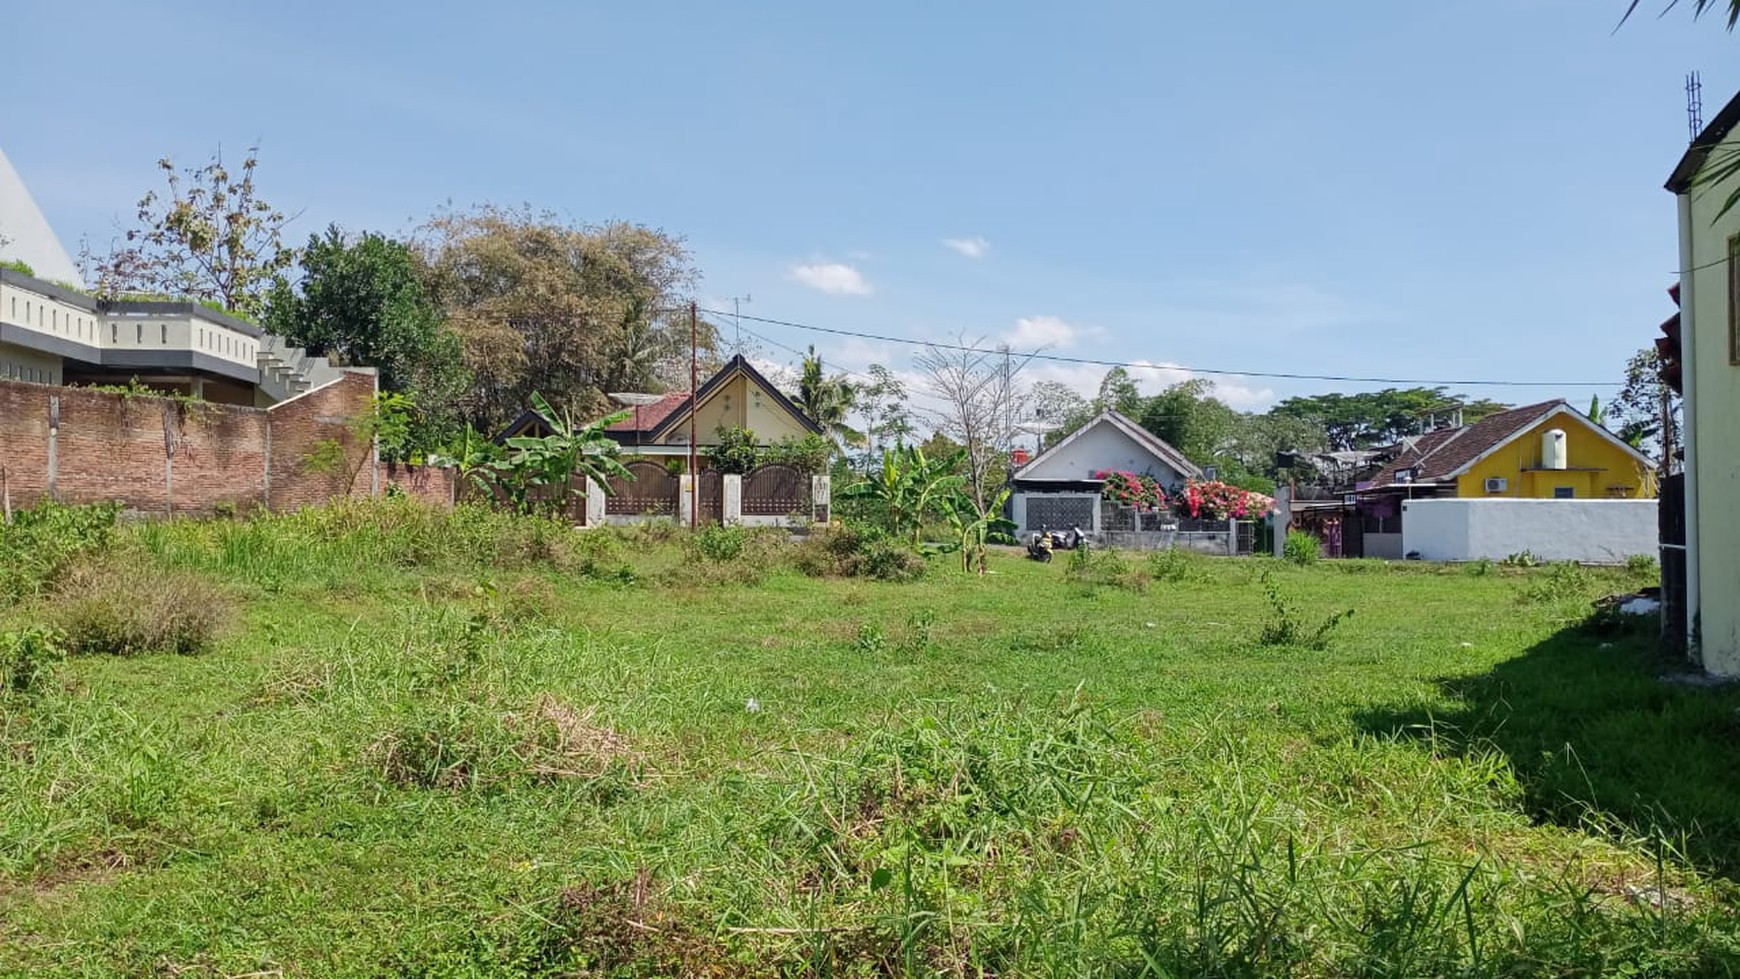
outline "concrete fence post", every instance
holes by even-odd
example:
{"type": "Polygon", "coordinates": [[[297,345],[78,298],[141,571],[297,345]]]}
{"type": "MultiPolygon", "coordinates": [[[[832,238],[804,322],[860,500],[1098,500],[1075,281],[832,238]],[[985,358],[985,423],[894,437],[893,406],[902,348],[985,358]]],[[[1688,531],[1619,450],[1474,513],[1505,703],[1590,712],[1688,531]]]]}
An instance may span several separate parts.
{"type": "Polygon", "coordinates": [[[813,521],[824,523],[831,521],[831,475],[826,473],[812,475],[811,499],[811,517],[813,521]]]}
{"type": "Polygon", "coordinates": [[[679,525],[685,527],[690,526],[692,519],[694,500],[693,483],[695,476],[689,473],[685,473],[680,476],[679,483],[679,498],[678,519],[679,525]]]}
{"type": "Polygon", "coordinates": [[[742,522],[742,474],[728,473],[722,476],[722,500],[721,523],[726,526],[733,526],[742,522]]]}
{"type": "Polygon", "coordinates": [[[586,519],[585,526],[591,527],[602,526],[606,523],[607,505],[607,496],[604,486],[594,479],[588,477],[586,481],[586,519]]]}

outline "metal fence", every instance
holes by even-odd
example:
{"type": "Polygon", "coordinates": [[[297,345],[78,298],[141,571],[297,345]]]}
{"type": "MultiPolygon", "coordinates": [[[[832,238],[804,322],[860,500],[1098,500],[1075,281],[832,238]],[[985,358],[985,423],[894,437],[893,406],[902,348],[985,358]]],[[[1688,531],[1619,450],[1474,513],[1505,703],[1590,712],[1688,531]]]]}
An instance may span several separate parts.
{"type": "Polygon", "coordinates": [[[677,513],[680,480],[660,464],[646,461],[635,461],[627,464],[626,468],[632,476],[632,480],[614,477],[610,479],[605,511],[609,515],[634,516],[642,515],[673,516],[677,513]]]}
{"type": "Polygon", "coordinates": [[[811,504],[811,488],[809,476],[797,468],[782,464],[769,464],[753,470],[743,475],[742,490],[742,514],[746,516],[765,516],[774,517],[808,511],[811,504]]]}

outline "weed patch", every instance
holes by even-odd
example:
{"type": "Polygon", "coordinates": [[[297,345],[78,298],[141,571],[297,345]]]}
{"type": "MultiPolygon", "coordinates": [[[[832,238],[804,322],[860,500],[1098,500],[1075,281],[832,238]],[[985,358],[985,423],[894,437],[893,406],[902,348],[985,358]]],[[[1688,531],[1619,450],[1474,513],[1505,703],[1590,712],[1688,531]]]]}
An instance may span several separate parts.
{"type": "Polygon", "coordinates": [[[28,697],[39,695],[53,685],[59,665],[66,657],[61,636],[55,630],[41,626],[33,626],[20,631],[0,633],[0,693],[28,697]]]}
{"type": "Polygon", "coordinates": [[[929,568],[923,557],[880,533],[863,529],[853,525],[841,525],[813,532],[794,550],[793,561],[799,572],[812,577],[866,577],[889,581],[912,581],[924,576],[929,568]]]}
{"type": "Polygon", "coordinates": [[[33,507],[13,513],[11,521],[0,521],[0,602],[13,601],[36,594],[54,582],[81,555],[102,552],[111,542],[121,508],[118,504],[71,506],[45,501],[33,507]]]}
{"type": "Polygon", "coordinates": [[[1333,632],[1346,619],[1355,614],[1352,608],[1332,612],[1315,627],[1308,626],[1295,607],[1284,598],[1272,575],[1265,572],[1261,580],[1270,614],[1258,636],[1259,644],[1267,646],[1293,646],[1319,651],[1327,649],[1333,632]]]}
{"type": "Polygon", "coordinates": [[[232,596],[201,573],[184,570],[158,568],[137,555],[116,556],[99,564],[84,564],[70,573],[43,607],[44,618],[64,635],[67,651],[80,654],[134,655],[152,653],[196,654],[205,651],[232,622],[232,596]]]}
{"type": "Polygon", "coordinates": [[[1146,591],[1151,578],[1146,570],[1135,566],[1118,550],[1107,548],[1091,548],[1084,546],[1071,551],[1064,572],[1065,579],[1086,586],[1109,586],[1140,593],[1146,591]]]}

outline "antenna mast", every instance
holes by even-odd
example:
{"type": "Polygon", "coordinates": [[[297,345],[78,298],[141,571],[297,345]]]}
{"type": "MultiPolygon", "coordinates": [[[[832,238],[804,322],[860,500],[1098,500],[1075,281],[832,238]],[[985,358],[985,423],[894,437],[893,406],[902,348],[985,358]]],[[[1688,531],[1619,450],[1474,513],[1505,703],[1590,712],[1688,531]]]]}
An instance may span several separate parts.
{"type": "Polygon", "coordinates": [[[1701,77],[1699,71],[1692,71],[1686,77],[1685,89],[1687,97],[1687,111],[1690,141],[1695,142],[1704,129],[1701,89],[1701,77]]]}

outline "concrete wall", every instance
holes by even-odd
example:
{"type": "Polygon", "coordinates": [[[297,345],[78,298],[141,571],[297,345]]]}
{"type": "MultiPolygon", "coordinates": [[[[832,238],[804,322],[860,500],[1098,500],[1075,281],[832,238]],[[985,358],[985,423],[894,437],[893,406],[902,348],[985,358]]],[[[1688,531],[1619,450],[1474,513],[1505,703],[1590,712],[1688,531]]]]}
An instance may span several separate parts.
{"type": "MultiPolygon", "coordinates": [[[[1545,560],[1568,560],[1592,563],[1619,563],[1634,555],[1655,555],[1658,549],[1657,508],[1655,500],[1597,500],[1453,499],[1410,500],[1403,503],[1403,551],[1434,561],[1498,560],[1526,550],[1545,560]]],[[[1366,535],[1367,553],[1371,556],[1372,535],[1366,535]]]]}
{"type": "MultiPolygon", "coordinates": [[[[1740,207],[1716,217],[1740,182],[1732,178],[1718,183],[1696,184],[1680,198],[1680,268],[1686,270],[1680,280],[1687,447],[1688,603],[1691,648],[1697,650],[1707,671],[1724,675],[1740,675],[1740,602],[1735,583],[1740,582],[1740,432],[1740,367],[1734,363],[1731,333],[1739,324],[1732,323],[1729,240],[1740,233],[1740,207]]],[[[1706,164],[1720,162],[1740,149],[1740,132],[1735,132],[1712,152],[1706,164]]]]}
{"type": "Polygon", "coordinates": [[[1408,550],[1404,545],[1403,534],[1397,533],[1365,533],[1362,538],[1363,542],[1363,557],[1370,558],[1396,560],[1403,559],[1408,550]]]}
{"type": "Polygon", "coordinates": [[[1010,518],[1016,525],[1018,534],[1025,534],[1041,530],[1067,530],[1071,528],[1060,526],[1041,526],[1029,520],[1029,504],[1031,500],[1064,499],[1081,501],[1091,514],[1089,521],[1082,524],[1081,530],[1094,534],[1101,532],[1100,495],[1096,493],[1062,493],[1048,494],[1017,492],[1012,495],[1010,503],[1010,518]]]}
{"type": "Polygon", "coordinates": [[[44,353],[22,346],[0,342],[0,379],[16,380],[57,385],[62,383],[61,358],[44,353]]]}
{"type": "Polygon", "coordinates": [[[1038,464],[1021,470],[1021,478],[1044,479],[1087,479],[1094,472],[1102,470],[1119,470],[1151,475],[1166,487],[1184,483],[1184,476],[1158,459],[1144,446],[1108,422],[1101,422],[1038,464]]]}
{"type": "Polygon", "coordinates": [[[375,474],[373,445],[354,430],[352,419],[369,411],[376,384],[372,373],[346,373],[342,380],[267,410],[0,380],[0,485],[12,507],[26,507],[45,497],[71,503],[117,501],[134,510],[162,513],[209,512],[221,504],[243,510],[261,507],[288,509],[343,495],[366,496],[385,489],[375,474]],[[334,464],[325,468],[309,465],[329,443],[338,451],[324,453],[334,464]]]}

